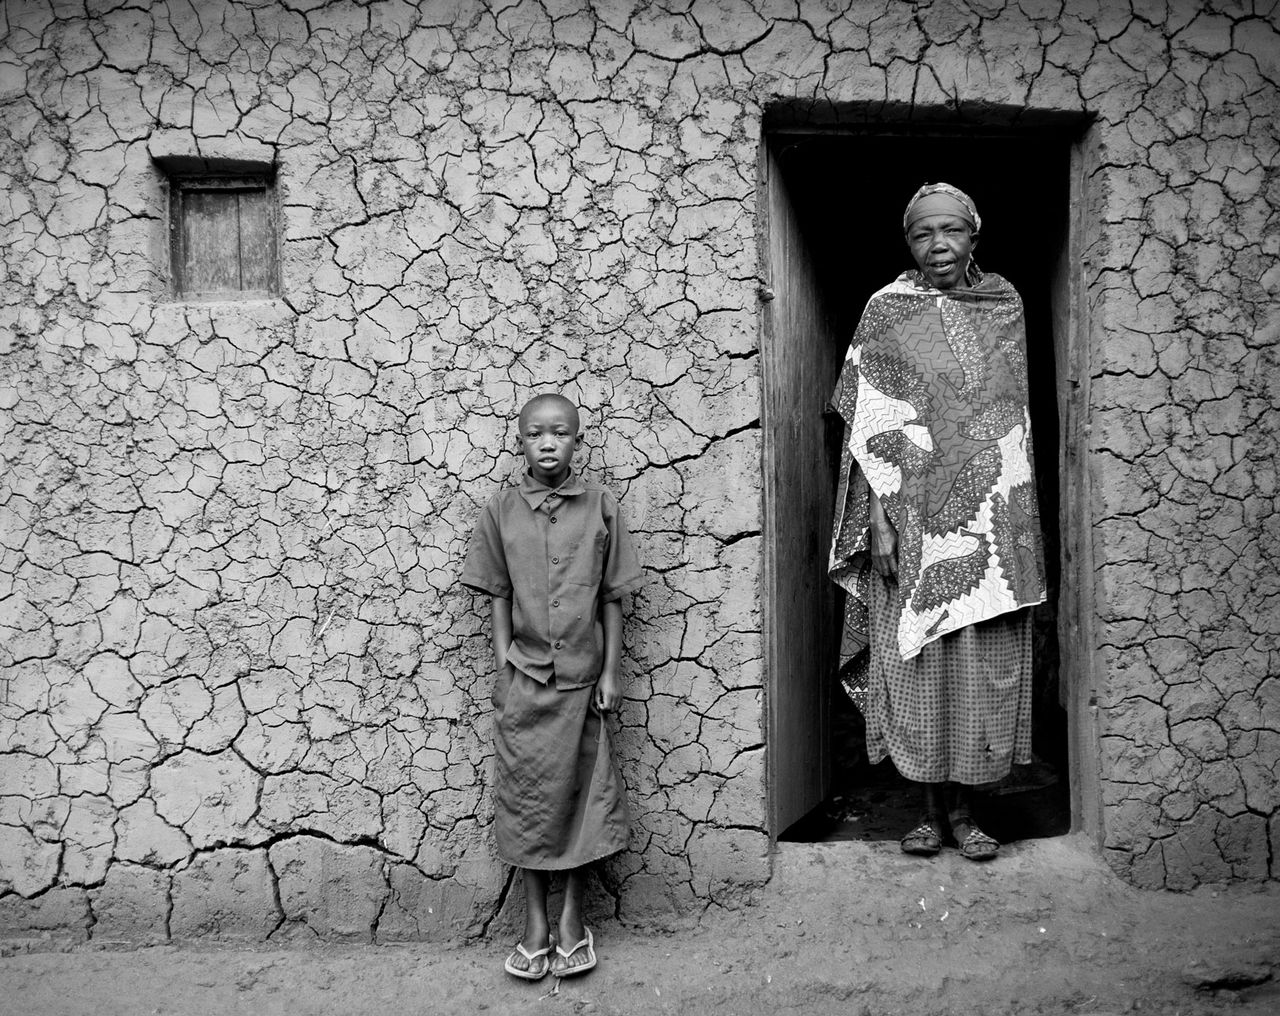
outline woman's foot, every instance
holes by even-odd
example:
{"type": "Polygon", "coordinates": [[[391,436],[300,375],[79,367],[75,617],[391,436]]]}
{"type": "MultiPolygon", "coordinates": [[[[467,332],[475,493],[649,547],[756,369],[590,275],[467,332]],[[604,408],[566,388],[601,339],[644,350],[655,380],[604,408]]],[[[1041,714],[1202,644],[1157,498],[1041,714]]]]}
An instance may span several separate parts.
{"type": "Polygon", "coordinates": [[[996,858],[1000,848],[999,842],[981,830],[969,815],[958,815],[951,818],[952,831],[961,856],[971,861],[981,861],[996,858]]]}
{"type": "Polygon", "coordinates": [[[901,850],[905,853],[920,856],[932,856],[937,854],[941,847],[940,824],[936,819],[926,816],[919,824],[900,839],[901,850]]]}

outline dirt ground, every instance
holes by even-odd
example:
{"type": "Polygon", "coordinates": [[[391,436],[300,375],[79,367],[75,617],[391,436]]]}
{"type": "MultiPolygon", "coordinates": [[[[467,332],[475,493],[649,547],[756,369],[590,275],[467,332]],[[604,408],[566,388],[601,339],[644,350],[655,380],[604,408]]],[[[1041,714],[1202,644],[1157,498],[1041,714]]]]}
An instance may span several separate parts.
{"type": "Polygon", "coordinates": [[[110,951],[83,945],[67,951],[17,951],[0,959],[0,1013],[27,1016],[209,1016],[213,1014],[493,1014],[800,1014],[848,1016],[1047,1013],[1272,1014],[1280,1011],[1280,886],[1204,888],[1190,894],[1139,892],[1116,879],[1081,838],[1059,837],[1012,844],[997,862],[978,866],[948,851],[930,861],[905,857],[891,843],[780,844],[773,880],[749,907],[712,911],[683,929],[663,934],[611,924],[596,927],[600,966],[575,980],[520,983],[501,972],[507,939],[452,946],[428,945],[292,948],[185,945],[110,951]]]}

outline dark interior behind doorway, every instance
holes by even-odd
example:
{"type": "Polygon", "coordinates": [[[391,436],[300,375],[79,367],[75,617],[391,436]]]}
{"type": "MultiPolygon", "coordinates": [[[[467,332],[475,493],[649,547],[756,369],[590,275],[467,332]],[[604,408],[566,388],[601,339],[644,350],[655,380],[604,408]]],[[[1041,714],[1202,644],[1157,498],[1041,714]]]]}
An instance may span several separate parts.
{"type": "MultiPolygon", "coordinates": [[[[779,132],[768,139],[781,170],[841,344],[830,355],[839,363],[869,295],[913,265],[902,236],[902,214],[908,199],[922,183],[946,181],[971,194],[984,222],[974,257],[980,267],[1007,277],[1022,294],[1026,308],[1033,434],[1049,582],[1049,603],[1036,612],[1035,753],[1044,764],[1022,772],[989,801],[991,832],[1005,840],[1059,834],[1070,828],[1065,714],[1059,697],[1056,607],[1059,568],[1057,391],[1054,364],[1051,283],[1065,253],[1068,220],[1070,140],[1057,133],[1008,135],[779,132]]],[[[861,717],[837,688],[830,713],[834,765],[832,791],[824,803],[782,835],[788,839],[897,838],[913,822],[918,806],[912,788],[897,775],[890,760],[870,767],[863,751],[861,717]]],[[[831,461],[838,461],[838,433],[832,433],[831,461]]]]}

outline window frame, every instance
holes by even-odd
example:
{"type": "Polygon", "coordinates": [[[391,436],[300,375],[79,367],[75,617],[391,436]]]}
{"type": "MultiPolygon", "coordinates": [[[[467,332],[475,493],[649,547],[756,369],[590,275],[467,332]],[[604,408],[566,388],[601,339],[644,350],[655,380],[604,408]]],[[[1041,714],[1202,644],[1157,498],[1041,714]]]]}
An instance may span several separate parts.
{"type": "MultiPolygon", "coordinates": [[[[168,189],[169,296],[177,302],[245,301],[277,298],[281,294],[280,273],[280,219],[274,168],[251,168],[239,166],[223,170],[206,166],[199,169],[166,170],[168,189]],[[266,286],[244,288],[243,261],[237,250],[241,288],[209,290],[189,287],[190,266],[186,238],[189,198],[192,193],[227,192],[251,192],[264,195],[266,286]]],[[[245,243],[242,220],[237,217],[236,235],[241,251],[245,243]]]]}

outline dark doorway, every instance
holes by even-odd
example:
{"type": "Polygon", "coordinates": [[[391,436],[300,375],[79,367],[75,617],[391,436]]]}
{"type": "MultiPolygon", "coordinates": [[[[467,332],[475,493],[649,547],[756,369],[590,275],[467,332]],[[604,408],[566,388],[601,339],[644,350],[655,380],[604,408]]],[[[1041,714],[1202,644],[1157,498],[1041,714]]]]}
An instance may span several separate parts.
{"type": "MultiPolygon", "coordinates": [[[[765,310],[765,407],[766,488],[787,478],[770,476],[770,447],[793,437],[771,433],[798,377],[792,362],[796,356],[824,359],[807,377],[808,383],[832,383],[865,303],[872,293],[913,265],[901,233],[904,205],[921,184],[944,180],[971,194],[984,221],[975,258],[984,270],[1004,275],[1018,288],[1026,307],[1034,450],[1049,579],[1049,603],[1036,610],[1034,750],[1039,761],[988,794],[986,822],[993,835],[1005,840],[1060,834],[1070,829],[1066,716],[1058,684],[1057,613],[1059,574],[1059,435],[1054,347],[1055,279],[1060,278],[1068,236],[1072,137],[1058,131],[1004,133],[892,131],[780,131],[767,134],[762,168],[769,197],[770,279],[779,307],[765,310]],[[799,300],[819,305],[806,318],[788,305],[799,300]]],[[[785,645],[833,639],[831,615],[840,608],[834,587],[810,594],[815,598],[802,616],[775,601],[768,609],[771,712],[785,717],[770,724],[774,835],[786,839],[897,839],[912,823],[920,808],[912,787],[899,777],[890,760],[871,767],[866,760],[860,715],[834,682],[832,646],[814,646],[801,673],[785,645]],[[804,806],[795,805],[796,765],[818,766],[822,780],[808,779],[804,806]],[[804,729],[812,740],[800,751],[786,742],[804,729]],[[795,714],[794,702],[810,702],[808,722],[795,714]],[[793,803],[789,811],[775,804],[780,793],[793,803]]],[[[812,582],[810,563],[790,560],[789,553],[804,544],[787,534],[794,528],[823,529],[831,517],[817,505],[793,516],[784,493],[766,491],[769,597],[786,596],[788,575],[796,571],[812,582]]],[[[822,464],[834,479],[840,436],[827,426],[822,464]]],[[[825,572],[827,533],[817,533],[818,567],[825,572]]],[[[804,413],[812,413],[812,395],[804,394],[804,413]]]]}

